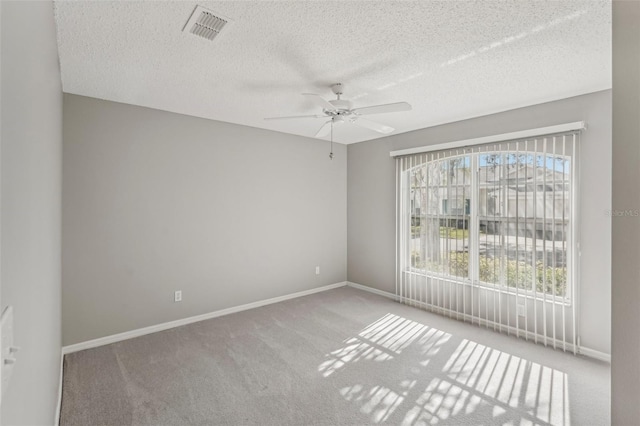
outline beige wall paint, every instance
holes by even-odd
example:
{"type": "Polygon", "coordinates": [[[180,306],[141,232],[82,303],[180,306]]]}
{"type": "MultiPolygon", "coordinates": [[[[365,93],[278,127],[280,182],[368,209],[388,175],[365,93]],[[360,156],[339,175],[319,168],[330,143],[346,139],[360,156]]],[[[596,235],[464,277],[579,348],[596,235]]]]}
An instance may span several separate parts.
{"type": "Polygon", "coordinates": [[[14,327],[15,344],[21,347],[8,390],[2,401],[0,422],[5,425],[36,425],[53,423],[57,400],[60,366],[61,333],[60,328],[60,269],[62,114],[62,95],[52,2],[4,2],[0,4],[2,24],[2,51],[1,76],[2,95],[1,222],[2,232],[0,244],[2,255],[1,263],[2,309],[9,305],[14,307],[15,314],[14,327]]]}
{"type": "Polygon", "coordinates": [[[346,146],[334,145],[335,159],[329,160],[329,142],[72,95],[64,96],[63,247],[63,341],[66,345],[331,284],[346,281],[346,146]],[[174,290],[183,290],[183,302],[173,303],[174,290]],[[315,274],[315,266],[320,266],[320,275],[315,274]]]}
{"type": "MultiPolygon", "coordinates": [[[[633,215],[613,218],[612,277],[612,425],[636,425],[640,418],[640,265],[640,217],[633,215]]],[[[613,209],[634,212],[640,211],[640,14],[640,3],[633,1],[613,1],[613,164],[613,209]]]]}
{"type": "Polygon", "coordinates": [[[348,145],[348,281],[395,293],[395,162],[389,155],[390,151],[497,134],[584,120],[588,126],[581,139],[581,197],[580,201],[582,253],[581,264],[580,316],[582,345],[606,353],[610,353],[610,316],[611,219],[604,213],[611,207],[611,90],[590,94],[401,134],[362,143],[348,145]]]}

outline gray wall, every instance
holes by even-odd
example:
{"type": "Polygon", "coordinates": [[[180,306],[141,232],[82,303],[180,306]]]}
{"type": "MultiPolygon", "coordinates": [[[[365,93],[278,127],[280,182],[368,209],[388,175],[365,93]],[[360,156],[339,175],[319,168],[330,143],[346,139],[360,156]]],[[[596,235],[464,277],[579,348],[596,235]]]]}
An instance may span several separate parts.
{"type": "Polygon", "coordinates": [[[0,4],[2,19],[2,53],[1,74],[2,98],[1,221],[1,281],[2,307],[13,305],[15,312],[15,344],[22,348],[7,393],[2,402],[1,423],[6,425],[23,424],[53,424],[56,407],[59,381],[61,337],[60,324],[60,264],[62,117],[62,95],[52,2],[6,2],[0,4]]]}
{"type": "Polygon", "coordinates": [[[611,90],[595,93],[438,126],[361,143],[348,145],[348,281],[395,293],[395,162],[389,155],[390,151],[584,120],[588,126],[581,139],[581,195],[580,203],[582,252],[580,297],[581,303],[580,317],[582,346],[610,354],[611,220],[605,213],[611,207],[611,90]]]}
{"type": "MultiPolygon", "coordinates": [[[[625,425],[637,424],[640,418],[640,313],[640,217],[634,215],[613,218],[612,293],[613,312],[612,349],[612,424],[625,425]]],[[[613,197],[613,209],[634,212],[640,211],[640,53],[640,3],[616,1],[613,5],[613,197]]]]}
{"type": "Polygon", "coordinates": [[[328,142],[95,99],[64,94],[63,205],[63,341],[66,345],[339,282],[346,281],[346,146],[336,144],[334,161],[328,158],[328,142]],[[173,303],[174,290],[183,290],[183,302],[173,303]],[[321,266],[320,275],[315,275],[315,266],[321,266]]]}

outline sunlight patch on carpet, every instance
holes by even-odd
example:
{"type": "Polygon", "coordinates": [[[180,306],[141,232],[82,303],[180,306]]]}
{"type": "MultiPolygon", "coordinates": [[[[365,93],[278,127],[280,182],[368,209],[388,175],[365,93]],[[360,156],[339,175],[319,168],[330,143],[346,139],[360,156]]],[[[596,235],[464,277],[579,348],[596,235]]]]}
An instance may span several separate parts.
{"type": "Polygon", "coordinates": [[[345,400],[358,405],[361,412],[369,416],[372,423],[393,423],[410,425],[435,424],[445,421],[465,423],[469,418],[485,418],[489,423],[506,424],[537,424],[570,425],[568,386],[568,377],[566,373],[478,343],[467,339],[460,340],[445,332],[397,315],[387,314],[366,327],[356,336],[345,339],[342,347],[325,355],[326,360],[319,365],[318,370],[324,378],[337,381],[340,394],[345,400]],[[370,374],[377,368],[385,370],[384,377],[398,377],[391,382],[377,383],[375,374],[370,374]],[[356,382],[352,381],[354,377],[363,379],[356,382]],[[379,363],[377,367],[372,367],[370,363],[379,363]]]}

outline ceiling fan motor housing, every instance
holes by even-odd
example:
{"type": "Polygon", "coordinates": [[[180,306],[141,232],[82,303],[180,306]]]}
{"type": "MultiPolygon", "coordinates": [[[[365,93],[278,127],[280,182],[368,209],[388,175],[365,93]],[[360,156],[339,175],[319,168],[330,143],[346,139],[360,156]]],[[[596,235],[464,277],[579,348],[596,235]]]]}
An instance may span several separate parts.
{"type": "MultiPolygon", "coordinates": [[[[352,107],[352,103],[347,100],[337,99],[335,100],[330,100],[329,103],[330,103],[334,106],[335,110],[335,111],[332,112],[337,115],[347,115],[349,114],[352,107]]],[[[326,112],[331,113],[331,111],[326,111],[325,109],[326,112]]]]}

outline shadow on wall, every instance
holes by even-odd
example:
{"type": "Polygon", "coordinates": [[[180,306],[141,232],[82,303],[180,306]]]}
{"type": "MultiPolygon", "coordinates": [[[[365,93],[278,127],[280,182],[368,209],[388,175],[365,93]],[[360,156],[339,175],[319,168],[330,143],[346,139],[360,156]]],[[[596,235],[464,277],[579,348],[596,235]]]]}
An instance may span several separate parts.
{"type": "Polygon", "coordinates": [[[570,425],[568,386],[568,375],[562,372],[465,339],[456,346],[450,339],[453,335],[392,314],[388,314],[363,329],[356,337],[347,339],[344,346],[326,355],[327,359],[317,369],[327,380],[333,380],[345,400],[358,404],[361,412],[370,416],[372,423],[425,424],[549,424],[570,425]],[[398,378],[391,383],[380,383],[374,376],[371,383],[348,383],[354,377],[349,370],[372,371],[371,362],[377,363],[376,368],[396,372],[380,376],[398,378]]]}

